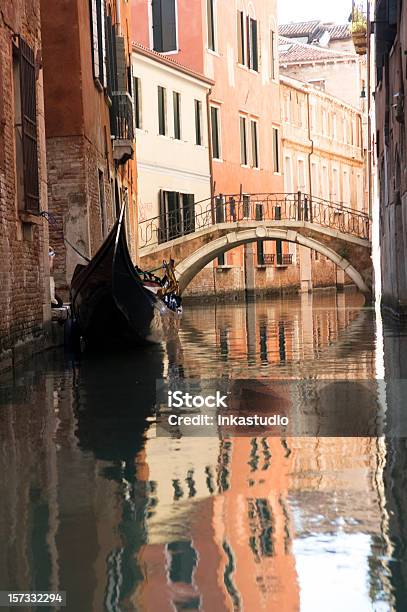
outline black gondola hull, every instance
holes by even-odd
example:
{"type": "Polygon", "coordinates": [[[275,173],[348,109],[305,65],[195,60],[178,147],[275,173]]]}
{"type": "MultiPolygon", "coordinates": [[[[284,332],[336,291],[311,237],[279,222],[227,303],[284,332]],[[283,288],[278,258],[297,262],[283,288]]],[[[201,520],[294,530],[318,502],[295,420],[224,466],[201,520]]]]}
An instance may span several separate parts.
{"type": "Polygon", "coordinates": [[[71,297],[73,314],[80,334],[85,340],[86,346],[138,346],[144,344],[158,343],[168,339],[178,332],[180,315],[167,307],[164,302],[145,287],[135,269],[128,250],[122,210],[119,220],[97,253],[87,266],[77,266],[71,282],[71,297]]]}

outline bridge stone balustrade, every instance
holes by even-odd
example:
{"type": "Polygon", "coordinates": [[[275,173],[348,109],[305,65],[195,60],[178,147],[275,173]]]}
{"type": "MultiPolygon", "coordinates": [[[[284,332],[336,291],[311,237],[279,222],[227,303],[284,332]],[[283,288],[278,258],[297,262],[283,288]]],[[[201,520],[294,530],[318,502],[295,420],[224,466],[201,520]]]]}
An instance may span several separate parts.
{"type": "Polygon", "coordinates": [[[236,247],[260,240],[273,240],[278,239],[298,244],[312,249],[328,258],[347,274],[363,293],[370,294],[372,285],[372,270],[370,228],[370,221],[367,215],[341,205],[299,194],[259,194],[247,196],[220,196],[209,202],[201,203],[199,209],[190,207],[140,223],[140,266],[146,270],[158,268],[164,260],[174,259],[176,263],[176,274],[182,292],[199,272],[211,261],[223,253],[236,247]]]}

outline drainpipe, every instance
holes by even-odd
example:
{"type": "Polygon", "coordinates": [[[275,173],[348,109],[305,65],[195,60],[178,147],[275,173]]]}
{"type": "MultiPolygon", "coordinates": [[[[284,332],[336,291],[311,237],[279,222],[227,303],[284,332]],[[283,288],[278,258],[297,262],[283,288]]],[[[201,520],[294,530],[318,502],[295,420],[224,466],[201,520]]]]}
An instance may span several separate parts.
{"type": "Polygon", "coordinates": [[[212,88],[210,88],[207,93],[206,97],[207,105],[207,121],[208,143],[209,164],[210,172],[210,182],[211,204],[211,208],[212,224],[214,225],[216,221],[215,212],[215,204],[214,200],[215,196],[214,180],[213,171],[213,155],[211,133],[211,128],[210,105],[210,97],[212,93],[212,88]]]}
{"type": "Polygon", "coordinates": [[[312,137],[311,128],[310,104],[310,93],[308,89],[307,94],[307,105],[308,127],[308,139],[311,144],[311,150],[308,155],[308,160],[309,182],[310,207],[311,215],[311,222],[312,220],[312,202],[313,194],[312,173],[311,158],[314,153],[314,142],[312,137]]]}

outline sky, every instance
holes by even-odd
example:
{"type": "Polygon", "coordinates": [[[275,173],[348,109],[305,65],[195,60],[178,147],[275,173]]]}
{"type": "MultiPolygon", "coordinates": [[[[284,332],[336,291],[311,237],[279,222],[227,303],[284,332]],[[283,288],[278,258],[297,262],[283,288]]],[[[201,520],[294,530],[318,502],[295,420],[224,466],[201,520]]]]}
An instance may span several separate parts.
{"type": "Polygon", "coordinates": [[[352,0],[278,0],[279,16],[279,23],[286,23],[292,21],[305,21],[319,19],[326,21],[331,21],[341,23],[346,23],[351,12],[352,0]]]}

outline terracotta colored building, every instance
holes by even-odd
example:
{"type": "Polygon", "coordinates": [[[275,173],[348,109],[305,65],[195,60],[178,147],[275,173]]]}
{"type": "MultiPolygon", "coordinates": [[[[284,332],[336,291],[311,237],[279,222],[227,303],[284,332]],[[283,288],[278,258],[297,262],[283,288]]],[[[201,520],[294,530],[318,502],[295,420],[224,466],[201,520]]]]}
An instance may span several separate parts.
{"type": "Polygon", "coordinates": [[[131,67],[131,7],[126,0],[90,1],[71,0],[57,4],[51,0],[41,0],[43,37],[44,41],[43,58],[45,81],[46,130],[50,212],[53,216],[50,232],[51,243],[56,253],[54,272],[56,287],[62,297],[67,298],[70,280],[76,264],[84,261],[74,249],[88,257],[93,256],[110,230],[123,203],[127,202],[127,227],[132,253],[136,258],[137,246],[137,202],[131,67]]]}
{"type": "Polygon", "coordinates": [[[48,242],[48,223],[40,213],[47,211],[47,202],[43,86],[43,73],[41,61],[40,11],[39,0],[0,0],[0,277],[0,369],[11,367],[18,361],[45,346],[51,318],[49,283],[48,242]]]}
{"type": "Polygon", "coordinates": [[[407,76],[405,53],[407,42],[407,5],[405,1],[380,0],[376,4],[376,29],[375,34],[376,56],[376,135],[380,206],[380,230],[382,273],[382,304],[395,314],[402,317],[407,316],[407,273],[406,269],[407,249],[407,163],[406,140],[407,106],[405,102],[405,84],[407,76]]]}
{"type": "MultiPolygon", "coordinates": [[[[167,54],[179,63],[203,74],[214,82],[208,98],[208,117],[212,182],[212,194],[218,196],[217,204],[229,206],[230,199],[226,195],[235,194],[232,203],[233,214],[241,216],[245,194],[265,192],[283,192],[280,141],[280,120],[277,43],[276,6],[275,1],[232,4],[198,0],[192,2],[171,0],[150,3],[145,0],[136,0],[133,4],[133,34],[135,42],[163,54],[167,54]]],[[[189,293],[212,292],[227,293],[233,291],[253,290],[255,285],[255,247],[250,245],[227,253],[202,271],[188,288],[189,293]]],[[[263,251],[272,253],[277,247],[268,242],[263,251]]]]}

